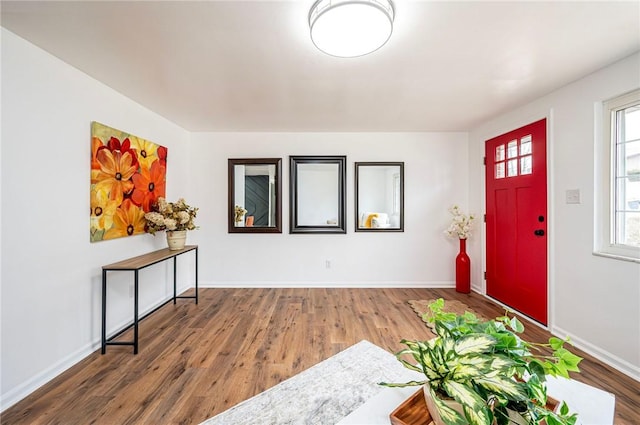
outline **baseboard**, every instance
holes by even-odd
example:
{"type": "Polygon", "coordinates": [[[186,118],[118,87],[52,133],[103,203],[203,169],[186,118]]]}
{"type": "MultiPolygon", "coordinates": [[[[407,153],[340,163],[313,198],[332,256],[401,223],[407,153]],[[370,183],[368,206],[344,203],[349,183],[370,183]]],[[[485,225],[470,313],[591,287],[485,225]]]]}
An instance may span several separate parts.
{"type": "Polygon", "coordinates": [[[555,336],[563,339],[569,337],[572,345],[582,350],[602,362],[614,368],[624,374],[640,382],[640,368],[608,352],[581,338],[574,335],[555,325],[545,326],[533,320],[495,299],[490,297],[485,294],[481,294],[491,301],[508,309],[520,319],[526,320],[528,324],[532,324],[548,331],[555,336]]]}
{"type": "Polygon", "coordinates": [[[450,281],[420,282],[392,282],[384,281],[380,282],[374,281],[352,282],[354,281],[342,282],[329,282],[325,281],[319,282],[300,282],[264,281],[219,282],[213,281],[205,282],[199,281],[199,288],[455,288],[455,283],[450,281]]]}
{"type": "MultiPolygon", "coordinates": [[[[3,412],[51,380],[82,360],[95,351],[93,347],[94,343],[90,343],[77,350],[64,358],[52,366],[39,373],[17,387],[12,389],[0,397],[0,401],[1,411],[3,412]]],[[[98,348],[101,344],[101,341],[98,341],[98,348]]]]}
{"type": "Polygon", "coordinates": [[[569,337],[572,345],[584,351],[595,358],[612,367],[624,374],[640,382],[640,368],[602,349],[583,339],[572,334],[557,326],[552,326],[551,333],[561,338],[569,337]]]}
{"type": "MultiPolygon", "coordinates": [[[[70,354],[50,367],[37,374],[17,387],[10,390],[0,396],[0,413],[4,411],[20,401],[53,379],[101,348],[101,335],[99,337],[70,354]]],[[[168,299],[162,299],[148,307],[139,313],[141,317],[166,302],[168,299]]],[[[108,330],[108,334],[112,334],[130,324],[130,321],[125,319],[108,330]]],[[[180,294],[193,286],[178,289],[177,293],[180,294]]]]}

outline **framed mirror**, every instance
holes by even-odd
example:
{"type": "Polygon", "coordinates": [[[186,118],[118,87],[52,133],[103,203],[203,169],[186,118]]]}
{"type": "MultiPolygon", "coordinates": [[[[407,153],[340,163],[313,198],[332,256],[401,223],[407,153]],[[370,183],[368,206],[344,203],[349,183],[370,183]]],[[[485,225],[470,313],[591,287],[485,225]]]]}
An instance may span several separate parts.
{"type": "Polygon", "coordinates": [[[290,233],[346,233],[346,156],[290,156],[290,233]]]}
{"type": "Polygon", "coordinates": [[[228,233],[282,233],[281,218],[281,158],[252,158],[250,159],[228,159],[228,233]]]}
{"type": "Polygon", "coordinates": [[[355,231],[387,231],[404,232],[404,162],[355,162],[355,200],[356,206],[355,231]]]}

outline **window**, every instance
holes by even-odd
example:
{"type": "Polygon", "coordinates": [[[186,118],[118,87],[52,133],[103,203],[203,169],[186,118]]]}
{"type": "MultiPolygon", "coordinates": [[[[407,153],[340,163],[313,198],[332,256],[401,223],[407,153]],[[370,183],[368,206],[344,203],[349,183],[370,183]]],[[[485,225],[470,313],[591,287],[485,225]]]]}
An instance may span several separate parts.
{"type": "Polygon", "coordinates": [[[523,175],[532,174],[532,135],[527,135],[517,140],[513,140],[506,144],[498,145],[495,150],[494,166],[495,172],[495,179],[499,179],[523,175]]]}
{"type": "Polygon", "coordinates": [[[606,211],[602,211],[603,220],[598,250],[605,254],[609,254],[640,262],[640,89],[603,103],[603,171],[603,183],[602,200],[606,211]]]}

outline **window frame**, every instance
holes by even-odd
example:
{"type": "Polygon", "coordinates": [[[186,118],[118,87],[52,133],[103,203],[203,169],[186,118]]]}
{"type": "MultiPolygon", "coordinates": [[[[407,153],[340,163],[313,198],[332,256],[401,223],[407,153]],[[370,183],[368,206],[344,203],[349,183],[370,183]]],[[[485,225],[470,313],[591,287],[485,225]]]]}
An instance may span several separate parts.
{"type": "Polygon", "coordinates": [[[629,261],[640,263],[640,247],[615,242],[618,230],[616,220],[617,184],[616,186],[618,160],[617,155],[617,121],[615,117],[617,112],[640,104],[640,88],[619,96],[602,102],[596,112],[601,118],[602,122],[600,160],[600,164],[596,164],[596,170],[601,170],[601,183],[600,188],[601,196],[596,198],[596,205],[600,205],[600,210],[596,217],[596,233],[594,254],[629,261]]]}

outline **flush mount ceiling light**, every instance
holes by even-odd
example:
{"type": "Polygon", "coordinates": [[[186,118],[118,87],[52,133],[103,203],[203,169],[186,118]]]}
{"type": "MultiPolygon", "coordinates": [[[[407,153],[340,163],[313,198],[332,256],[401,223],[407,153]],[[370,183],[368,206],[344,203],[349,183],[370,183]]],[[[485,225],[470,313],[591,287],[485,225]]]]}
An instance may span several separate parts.
{"type": "Polygon", "coordinates": [[[394,12],[392,0],[318,0],[313,5],[309,13],[309,24],[312,41],[318,49],[330,55],[340,57],[355,57],[365,55],[378,49],[384,45],[390,37],[393,29],[394,12]]]}

